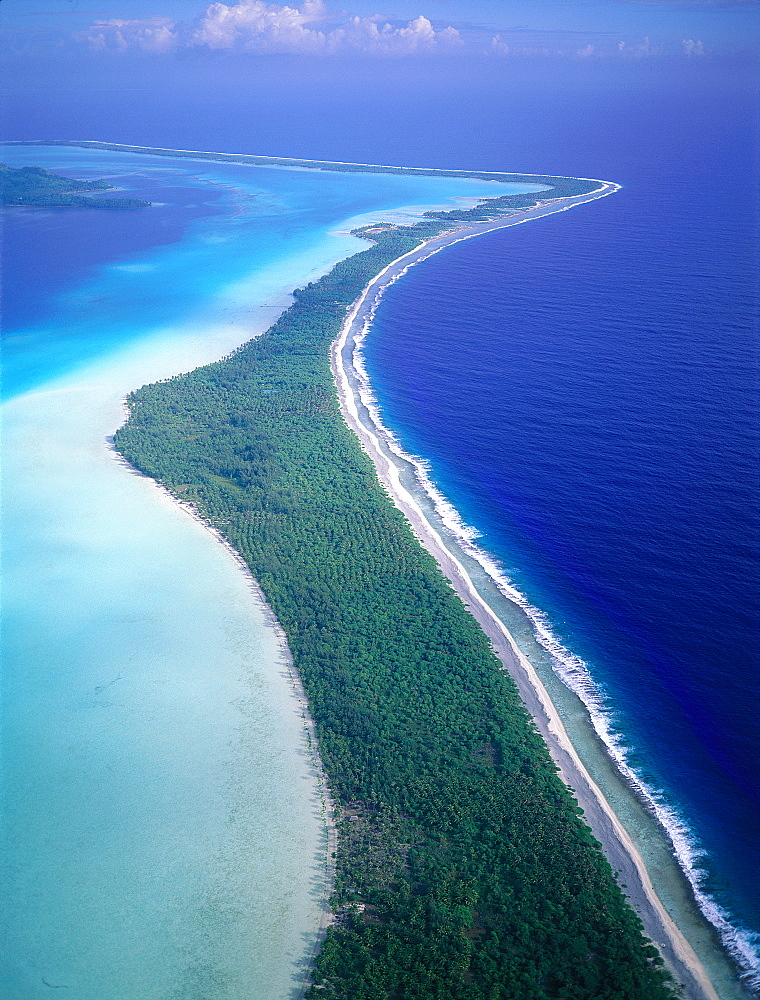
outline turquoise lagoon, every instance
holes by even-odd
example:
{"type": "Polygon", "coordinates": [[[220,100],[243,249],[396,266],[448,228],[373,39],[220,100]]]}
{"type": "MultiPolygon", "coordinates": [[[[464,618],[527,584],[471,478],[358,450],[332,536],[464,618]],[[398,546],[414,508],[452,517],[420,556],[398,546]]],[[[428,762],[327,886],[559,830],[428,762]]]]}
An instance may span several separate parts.
{"type": "Polygon", "coordinates": [[[6,222],[3,442],[3,914],[0,992],[6,1000],[37,1000],[60,988],[77,1000],[282,1000],[299,995],[317,938],[327,887],[326,824],[318,764],[308,749],[303,714],[277,633],[248,576],[213,535],[150,482],[120,464],[107,442],[124,417],[122,400],[131,389],[218,358],[266,328],[289,301],[288,293],[367,244],[347,234],[352,226],[382,218],[413,219],[421,207],[451,206],[504,189],[492,183],[458,179],[264,168],[61,147],[5,147],[2,159],[13,166],[35,164],[75,176],[112,178],[115,185],[155,203],[140,212],[14,210],[6,222]]]}

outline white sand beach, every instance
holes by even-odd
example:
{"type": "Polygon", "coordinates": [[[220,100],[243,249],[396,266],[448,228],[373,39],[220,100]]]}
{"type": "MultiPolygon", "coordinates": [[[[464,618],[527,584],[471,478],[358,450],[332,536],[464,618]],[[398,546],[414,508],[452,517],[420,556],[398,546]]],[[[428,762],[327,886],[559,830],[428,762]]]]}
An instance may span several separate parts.
{"type": "Polygon", "coordinates": [[[443,572],[490,639],[494,649],[515,682],[566,783],[574,792],[589,824],[644,924],[646,934],[657,944],[667,964],[691,1000],[716,1000],[719,996],[693,947],[667,912],[655,890],[639,850],[581,760],[544,685],[529,659],[521,652],[505,624],[477,588],[465,565],[464,555],[432,513],[421,504],[403,476],[398,449],[366,398],[367,383],[359,349],[383,290],[414,265],[455,242],[560,211],[619,190],[619,185],[601,183],[600,189],[590,195],[559,200],[499,221],[458,227],[418,247],[390,264],[367,285],[352,307],[333,346],[332,364],[344,419],[359,438],[391,499],[406,517],[418,539],[436,559],[443,572]]]}

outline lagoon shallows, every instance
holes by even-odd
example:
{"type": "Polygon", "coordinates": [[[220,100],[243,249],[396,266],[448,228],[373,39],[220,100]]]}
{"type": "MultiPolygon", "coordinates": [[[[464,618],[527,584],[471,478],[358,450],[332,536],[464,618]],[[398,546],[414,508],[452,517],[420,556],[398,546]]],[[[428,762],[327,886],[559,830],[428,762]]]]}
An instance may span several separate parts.
{"type": "Polygon", "coordinates": [[[228,1000],[279,1000],[297,993],[316,934],[325,892],[325,832],[320,787],[282,651],[250,582],[216,539],[154,486],[117,462],[106,441],[124,418],[120,400],[132,389],[223,355],[268,326],[288,301],[288,293],[364,245],[346,232],[362,222],[493,193],[493,184],[453,179],[319,173],[164,160],[103,150],[4,148],[4,160],[15,167],[31,163],[78,177],[102,177],[156,204],[145,213],[11,212],[6,229],[4,472],[4,826],[7,891],[4,895],[2,993],[9,1000],[38,1000],[60,986],[83,1000],[167,1000],[200,995],[228,1000]]]}

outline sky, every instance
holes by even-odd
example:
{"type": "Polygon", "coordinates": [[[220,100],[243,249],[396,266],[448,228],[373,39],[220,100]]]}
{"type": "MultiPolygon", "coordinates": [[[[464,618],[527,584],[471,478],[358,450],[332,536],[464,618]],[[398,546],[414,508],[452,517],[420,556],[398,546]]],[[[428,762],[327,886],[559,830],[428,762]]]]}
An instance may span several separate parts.
{"type": "Polygon", "coordinates": [[[680,56],[689,59],[746,55],[760,51],[760,4],[754,0],[535,0],[293,0],[288,4],[251,0],[207,3],[202,0],[0,0],[0,44],[26,56],[75,52],[81,59],[102,52],[122,53],[141,52],[160,58],[227,52],[335,57],[356,55],[389,58],[439,55],[488,58],[645,59],[680,56]]]}
{"type": "Polygon", "coordinates": [[[678,115],[698,88],[710,101],[732,101],[731,85],[757,89],[760,64],[760,0],[310,0],[290,0],[290,4],[251,0],[0,0],[0,85],[3,137],[10,139],[92,139],[133,144],[349,161],[538,172],[625,176],[625,115],[650,100],[678,115]],[[620,144],[597,142],[601,124],[608,135],[620,132],[620,144]],[[571,93],[580,113],[561,115],[563,103],[571,93]],[[553,104],[553,125],[545,123],[548,104],[553,104]]]}
{"type": "Polygon", "coordinates": [[[760,64],[760,0],[332,0],[226,0],[0,0],[0,107],[4,139],[94,139],[121,143],[334,160],[603,176],[626,179],[626,117],[651,101],[658,116],[681,115],[698,91],[710,102],[735,102],[736,87],[757,95],[760,64]],[[601,133],[619,135],[619,142],[599,143],[601,133]]]}

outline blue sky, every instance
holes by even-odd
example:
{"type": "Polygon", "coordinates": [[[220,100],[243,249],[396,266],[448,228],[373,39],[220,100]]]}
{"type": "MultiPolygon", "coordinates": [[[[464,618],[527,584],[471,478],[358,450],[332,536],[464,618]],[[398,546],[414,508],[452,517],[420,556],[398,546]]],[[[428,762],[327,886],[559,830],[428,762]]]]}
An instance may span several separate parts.
{"type": "Polygon", "coordinates": [[[760,3],[716,0],[670,0],[551,0],[545,3],[522,0],[290,0],[290,4],[250,0],[230,0],[226,3],[209,3],[202,0],[1,0],[0,29],[11,47],[58,51],[66,48],[82,52],[137,50],[163,56],[202,49],[331,56],[360,53],[375,56],[408,56],[438,54],[508,58],[531,57],[612,58],[637,59],[679,55],[689,58],[757,51],[760,40],[760,3]]]}
{"type": "Polygon", "coordinates": [[[693,94],[717,103],[734,102],[734,92],[757,93],[760,29],[760,3],[622,0],[326,0],[290,0],[291,5],[261,0],[0,0],[0,65],[4,136],[13,139],[86,138],[175,148],[247,151],[319,159],[567,173],[625,178],[625,124],[634,110],[650,106],[676,116],[694,105],[693,94]],[[620,131],[620,139],[600,149],[595,138],[601,127],[620,131]],[[575,101],[575,116],[558,113],[575,101]],[[554,125],[545,124],[549,107],[554,125]]]}

